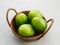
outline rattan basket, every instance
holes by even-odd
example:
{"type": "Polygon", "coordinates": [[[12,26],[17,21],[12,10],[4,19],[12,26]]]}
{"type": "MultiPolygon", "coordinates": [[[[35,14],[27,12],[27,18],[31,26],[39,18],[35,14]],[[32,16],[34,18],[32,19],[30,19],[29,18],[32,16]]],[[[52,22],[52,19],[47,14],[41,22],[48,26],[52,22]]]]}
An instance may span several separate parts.
{"type": "Polygon", "coordinates": [[[40,34],[36,33],[38,34],[32,37],[24,37],[19,35],[17,31],[17,28],[15,24],[15,16],[20,13],[22,12],[26,14],[27,16],[30,11],[22,11],[18,13],[17,12],[15,9],[11,8],[7,10],[6,19],[8,24],[11,29],[11,30],[15,36],[23,40],[28,41],[32,41],[37,40],[43,37],[50,29],[51,28],[54,21],[53,19],[49,19],[48,22],[43,15],[43,20],[44,18],[47,22],[47,23],[51,22],[47,29],[42,33],[40,34]],[[8,19],[8,14],[10,10],[13,10],[16,14],[13,18],[11,22],[11,24],[8,19]]]}

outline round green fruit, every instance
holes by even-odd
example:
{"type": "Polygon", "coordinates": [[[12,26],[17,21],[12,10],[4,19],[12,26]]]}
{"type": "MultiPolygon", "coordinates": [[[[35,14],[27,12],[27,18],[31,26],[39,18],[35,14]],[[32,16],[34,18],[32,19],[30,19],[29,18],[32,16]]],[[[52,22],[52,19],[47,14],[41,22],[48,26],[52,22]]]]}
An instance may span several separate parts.
{"type": "Polygon", "coordinates": [[[28,36],[26,37],[30,36],[34,36],[35,33],[33,29],[31,24],[25,24],[21,25],[18,29],[18,33],[22,36],[28,36]]]}
{"type": "Polygon", "coordinates": [[[28,15],[29,20],[31,21],[33,18],[39,16],[37,17],[42,17],[42,15],[39,10],[31,10],[28,15]]]}
{"type": "Polygon", "coordinates": [[[28,22],[28,20],[27,16],[23,13],[20,13],[16,15],[15,19],[17,27],[19,27],[19,26],[28,22]]]}
{"type": "Polygon", "coordinates": [[[34,17],[31,22],[34,29],[41,33],[44,32],[47,27],[47,23],[43,18],[35,17],[34,17]]]}

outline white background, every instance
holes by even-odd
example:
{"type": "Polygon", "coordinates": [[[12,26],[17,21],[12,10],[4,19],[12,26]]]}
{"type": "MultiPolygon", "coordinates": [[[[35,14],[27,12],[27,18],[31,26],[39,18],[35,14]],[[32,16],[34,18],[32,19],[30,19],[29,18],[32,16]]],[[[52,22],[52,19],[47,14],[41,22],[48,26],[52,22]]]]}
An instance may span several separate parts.
{"type": "MultiPolygon", "coordinates": [[[[60,0],[0,0],[0,45],[60,45],[60,0]],[[24,10],[29,10],[36,9],[40,10],[40,12],[44,15],[47,20],[51,18],[55,19],[54,20],[54,23],[52,27],[48,33],[42,38],[40,40],[36,41],[29,42],[23,41],[19,39],[15,36],[14,35],[11,31],[11,30],[7,23],[6,18],[6,13],[9,8],[14,8],[18,11],[17,12],[24,10]]],[[[13,17],[13,15],[15,15],[13,11],[10,11],[9,16],[9,18],[10,22],[13,17]]]]}

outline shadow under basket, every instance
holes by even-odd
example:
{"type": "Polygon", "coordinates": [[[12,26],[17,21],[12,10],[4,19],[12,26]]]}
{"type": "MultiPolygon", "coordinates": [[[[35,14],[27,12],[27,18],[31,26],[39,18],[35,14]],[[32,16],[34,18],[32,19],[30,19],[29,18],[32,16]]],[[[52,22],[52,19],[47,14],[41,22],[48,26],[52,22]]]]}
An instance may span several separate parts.
{"type": "MultiPolygon", "coordinates": [[[[15,24],[15,16],[20,13],[22,12],[17,13],[17,11],[15,9],[11,8],[7,10],[6,18],[7,22],[11,29],[14,35],[19,38],[26,41],[32,41],[37,40],[43,37],[49,30],[51,28],[54,21],[53,19],[49,19],[48,21],[46,20],[44,16],[43,15],[43,19],[47,21],[48,24],[48,22],[51,22],[48,27],[43,33],[39,34],[37,33],[35,36],[31,37],[24,37],[18,34],[16,25],[15,24]],[[13,10],[16,14],[13,18],[11,22],[11,24],[8,19],[8,14],[10,10],[13,10]]],[[[28,14],[28,13],[31,11],[22,11],[23,14],[24,12],[27,16],[28,14]]]]}

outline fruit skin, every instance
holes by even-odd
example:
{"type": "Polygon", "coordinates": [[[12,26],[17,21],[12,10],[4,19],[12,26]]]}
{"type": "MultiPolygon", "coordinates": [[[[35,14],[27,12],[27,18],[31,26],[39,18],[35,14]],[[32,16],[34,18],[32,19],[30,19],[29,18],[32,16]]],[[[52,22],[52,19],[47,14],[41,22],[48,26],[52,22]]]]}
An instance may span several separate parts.
{"type": "Polygon", "coordinates": [[[44,32],[47,27],[47,23],[43,18],[35,17],[34,17],[31,22],[34,29],[41,33],[44,32]]]}
{"type": "Polygon", "coordinates": [[[19,26],[28,22],[28,20],[27,16],[23,13],[20,13],[16,15],[15,20],[16,22],[16,26],[19,27],[19,26]]]}
{"type": "Polygon", "coordinates": [[[33,29],[31,24],[25,24],[21,25],[18,29],[18,32],[21,36],[25,36],[29,37],[30,36],[34,36],[35,32],[34,33],[34,29],[33,29]]]}
{"type": "Polygon", "coordinates": [[[31,21],[33,18],[39,16],[37,17],[42,17],[42,15],[39,10],[31,10],[28,15],[29,20],[31,21]]]}

